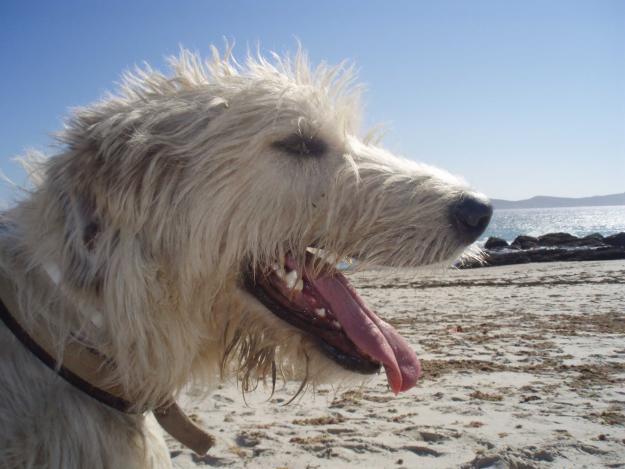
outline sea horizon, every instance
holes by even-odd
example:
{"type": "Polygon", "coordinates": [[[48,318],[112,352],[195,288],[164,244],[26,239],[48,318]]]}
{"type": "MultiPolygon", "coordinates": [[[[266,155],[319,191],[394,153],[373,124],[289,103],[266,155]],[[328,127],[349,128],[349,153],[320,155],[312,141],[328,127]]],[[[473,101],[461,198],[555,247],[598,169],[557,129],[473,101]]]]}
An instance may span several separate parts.
{"type": "Polygon", "coordinates": [[[510,242],[520,235],[538,236],[554,232],[566,232],[576,236],[584,236],[594,233],[599,233],[605,236],[625,231],[625,205],[615,205],[613,206],[587,206],[571,207],[495,209],[489,226],[478,242],[484,243],[489,237],[498,237],[510,242]]]}

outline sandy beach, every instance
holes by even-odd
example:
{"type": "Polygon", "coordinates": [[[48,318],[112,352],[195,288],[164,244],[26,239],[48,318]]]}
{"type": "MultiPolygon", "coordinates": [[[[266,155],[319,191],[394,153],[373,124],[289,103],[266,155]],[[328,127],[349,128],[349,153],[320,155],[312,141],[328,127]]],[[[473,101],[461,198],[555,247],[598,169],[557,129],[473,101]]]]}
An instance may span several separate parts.
{"type": "Polygon", "coordinates": [[[198,457],[168,439],[176,467],[321,468],[455,468],[625,467],[625,261],[531,264],[445,272],[365,272],[352,275],[354,285],[373,308],[400,331],[414,347],[424,364],[424,376],[417,387],[396,397],[388,389],[384,375],[378,375],[360,388],[344,389],[322,386],[284,406],[297,389],[297,382],[279,387],[269,401],[269,389],[246,396],[247,406],[235,385],[223,386],[201,402],[188,395],[183,401],[188,411],[217,438],[217,445],[204,457],[198,457]]]}

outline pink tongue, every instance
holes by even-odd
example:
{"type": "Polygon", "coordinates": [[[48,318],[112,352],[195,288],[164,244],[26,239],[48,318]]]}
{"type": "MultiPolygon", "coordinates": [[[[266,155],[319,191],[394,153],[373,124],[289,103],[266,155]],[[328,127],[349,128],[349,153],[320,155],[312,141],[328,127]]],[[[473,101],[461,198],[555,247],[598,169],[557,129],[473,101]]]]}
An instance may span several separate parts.
{"type": "Polygon", "coordinates": [[[322,277],[312,281],[317,290],[329,304],[348,337],[364,352],[384,365],[390,387],[395,394],[407,390],[415,385],[421,373],[420,363],[413,350],[401,335],[391,326],[370,311],[356,292],[341,274],[335,274],[331,277],[322,277]]]}

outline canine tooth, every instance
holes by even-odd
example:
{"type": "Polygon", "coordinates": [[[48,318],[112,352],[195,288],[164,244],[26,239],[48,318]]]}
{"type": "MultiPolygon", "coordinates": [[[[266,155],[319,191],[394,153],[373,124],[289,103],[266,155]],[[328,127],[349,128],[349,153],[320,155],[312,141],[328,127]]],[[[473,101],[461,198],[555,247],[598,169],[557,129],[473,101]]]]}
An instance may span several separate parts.
{"type": "Polygon", "coordinates": [[[274,263],[272,266],[272,270],[274,271],[277,276],[283,280],[285,279],[286,274],[284,270],[283,266],[277,263],[274,263]]]}
{"type": "Polygon", "coordinates": [[[341,329],[342,327],[339,322],[335,320],[336,321],[332,321],[332,325],[337,329],[341,329]]]}
{"type": "Polygon", "coordinates": [[[297,273],[295,270],[291,270],[293,271],[288,272],[283,278],[286,284],[289,289],[293,289],[296,285],[298,277],[297,273]]]}
{"type": "Polygon", "coordinates": [[[298,279],[296,283],[295,284],[293,289],[297,291],[302,291],[304,286],[303,281],[302,279],[298,279]]]}
{"type": "Polygon", "coordinates": [[[326,316],[326,312],[325,308],[318,308],[314,310],[316,315],[321,318],[323,318],[326,316]]]}

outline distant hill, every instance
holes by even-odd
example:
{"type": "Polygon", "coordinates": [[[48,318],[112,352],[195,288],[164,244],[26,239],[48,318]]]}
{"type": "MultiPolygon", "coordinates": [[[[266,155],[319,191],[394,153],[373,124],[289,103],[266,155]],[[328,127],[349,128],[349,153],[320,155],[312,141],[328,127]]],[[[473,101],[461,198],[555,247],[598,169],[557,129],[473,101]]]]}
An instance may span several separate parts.
{"type": "Polygon", "coordinates": [[[528,199],[516,201],[511,201],[499,199],[491,199],[495,209],[540,208],[570,207],[587,206],[600,206],[625,205],[625,191],[624,193],[601,196],[586,197],[578,198],[553,197],[549,196],[536,196],[528,199]]]}

